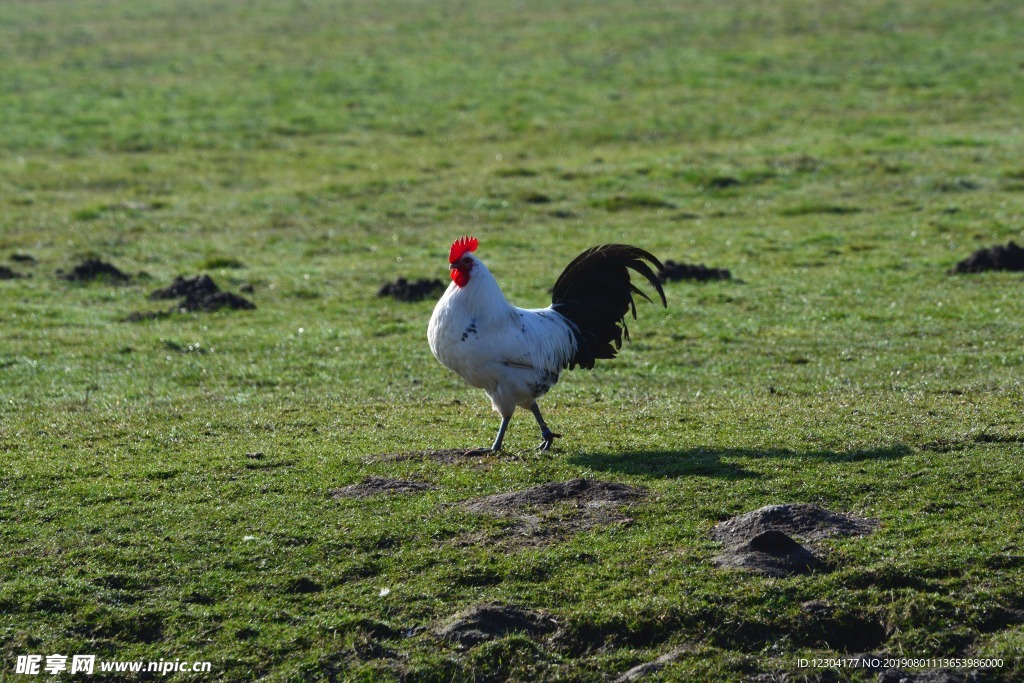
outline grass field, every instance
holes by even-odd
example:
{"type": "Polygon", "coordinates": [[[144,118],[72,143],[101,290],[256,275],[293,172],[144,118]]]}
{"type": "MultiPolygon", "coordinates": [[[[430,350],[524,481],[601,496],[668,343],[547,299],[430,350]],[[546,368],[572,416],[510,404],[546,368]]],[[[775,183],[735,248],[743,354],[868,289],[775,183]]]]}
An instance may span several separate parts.
{"type": "Polygon", "coordinates": [[[1002,658],[980,680],[1024,680],[1024,384],[1024,282],[1020,273],[949,274],[947,269],[979,247],[1024,240],[1024,6],[1017,2],[756,0],[455,2],[375,1],[18,0],[0,4],[0,262],[26,277],[0,281],[0,681],[34,680],[14,673],[19,655],[94,654],[99,660],[210,661],[210,674],[172,674],[176,681],[606,681],[668,654],[643,681],[877,680],[876,670],[799,667],[799,661],[864,653],[919,658],[1002,658]],[[498,425],[486,398],[435,362],[425,340],[433,300],[409,304],[376,297],[378,286],[397,277],[447,277],[447,246],[462,233],[479,236],[481,256],[516,305],[542,306],[560,269],[585,247],[615,240],[641,245],[663,258],[731,269],[728,282],[667,284],[668,309],[643,304],[620,358],[565,377],[543,404],[549,424],[565,436],[552,453],[536,454],[533,418],[517,414],[500,457],[431,458],[430,451],[488,444],[498,425]],[[807,503],[880,521],[876,533],[819,544],[831,569],[781,579],[715,567],[714,524],[774,503],[807,503]],[[597,524],[581,526],[571,506],[535,515],[541,533],[523,535],[515,520],[471,511],[462,501],[580,477],[641,487],[646,494],[597,524]],[[146,297],[178,276],[202,273],[233,292],[249,284],[256,311],[181,313],[126,323],[127,314],[167,309],[146,297]],[[522,628],[468,647],[443,635],[458,613],[486,604],[518,607],[556,621],[547,631],[522,628]],[[426,491],[337,500],[330,492],[377,476],[425,482],[426,491]],[[98,257],[134,276],[129,284],[68,282],[57,277],[87,257],[98,257]]]}

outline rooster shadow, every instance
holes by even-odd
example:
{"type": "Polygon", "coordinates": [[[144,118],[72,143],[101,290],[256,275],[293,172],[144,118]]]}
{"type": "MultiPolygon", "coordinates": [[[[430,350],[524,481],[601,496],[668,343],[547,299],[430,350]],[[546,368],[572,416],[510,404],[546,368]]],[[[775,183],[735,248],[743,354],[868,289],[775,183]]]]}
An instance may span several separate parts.
{"type": "Polygon", "coordinates": [[[783,448],[771,449],[737,448],[714,449],[710,448],[696,448],[671,451],[604,452],[586,453],[570,456],[568,462],[595,470],[621,473],[652,478],[672,478],[692,476],[718,478],[732,480],[762,478],[764,474],[744,468],[736,459],[818,459],[830,462],[855,462],[873,460],[896,460],[913,453],[909,447],[902,445],[890,445],[851,451],[819,450],[802,451],[783,448]]]}

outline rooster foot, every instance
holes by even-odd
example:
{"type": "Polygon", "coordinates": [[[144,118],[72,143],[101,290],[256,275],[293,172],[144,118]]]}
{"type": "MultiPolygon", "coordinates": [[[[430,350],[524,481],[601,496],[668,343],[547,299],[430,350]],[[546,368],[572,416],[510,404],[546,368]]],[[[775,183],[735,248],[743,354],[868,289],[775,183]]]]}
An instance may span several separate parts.
{"type": "Polygon", "coordinates": [[[561,434],[556,434],[549,430],[546,430],[542,432],[542,443],[537,448],[537,450],[542,452],[550,450],[553,444],[554,438],[561,438],[561,434]]]}

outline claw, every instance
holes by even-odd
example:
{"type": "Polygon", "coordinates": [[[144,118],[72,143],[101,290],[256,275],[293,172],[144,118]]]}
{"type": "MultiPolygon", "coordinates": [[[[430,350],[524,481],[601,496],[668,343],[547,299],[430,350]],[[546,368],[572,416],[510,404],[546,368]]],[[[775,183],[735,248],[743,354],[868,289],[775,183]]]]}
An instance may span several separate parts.
{"type": "Polygon", "coordinates": [[[544,452],[550,450],[553,444],[554,438],[561,438],[561,435],[554,433],[549,430],[545,430],[542,434],[543,439],[541,443],[537,448],[538,451],[544,452]]]}

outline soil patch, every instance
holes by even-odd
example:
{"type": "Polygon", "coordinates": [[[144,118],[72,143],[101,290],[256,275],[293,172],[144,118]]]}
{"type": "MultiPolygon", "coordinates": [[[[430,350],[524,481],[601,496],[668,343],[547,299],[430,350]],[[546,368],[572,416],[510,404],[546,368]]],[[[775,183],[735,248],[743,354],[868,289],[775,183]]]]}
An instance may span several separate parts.
{"type": "Polygon", "coordinates": [[[871,610],[843,608],[837,608],[822,600],[810,600],[801,604],[802,614],[801,624],[793,633],[795,642],[816,647],[821,647],[833,652],[854,653],[873,650],[883,645],[888,637],[887,629],[880,619],[871,610]]]}
{"type": "Polygon", "coordinates": [[[330,490],[329,494],[335,499],[349,498],[364,499],[383,494],[416,493],[437,488],[426,482],[371,476],[359,483],[330,490]]]}
{"type": "Polygon", "coordinates": [[[828,537],[865,535],[877,529],[877,521],[837,513],[809,504],[784,504],[767,506],[720,523],[713,528],[711,536],[725,545],[724,551],[713,560],[718,566],[740,568],[772,576],[784,576],[831,568],[811,550],[792,538],[796,536],[811,544],[828,537]]]}
{"type": "Polygon", "coordinates": [[[221,291],[204,296],[187,297],[176,307],[179,312],[211,312],[226,308],[232,310],[253,310],[257,307],[246,298],[231,292],[221,291]]]}
{"type": "Polygon", "coordinates": [[[466,648],[488,641],[500,638],[510,633],[521,632],[534,637],[552,632],[558,625],[557,620],[552,616],[512,606],[489,603],[473,607],[457,614],[445,625],[437,630],[437,635],[446,640],[452,641],[466,648]]]}
{"type": "Polygon", "coordinates": [[[368,458],[366,462],[400,462],[412,460],[423,460],[452,465],[465,465],[491,467],[499,458],[508,459],[517,459],[517,456],[502,453],[498,454],[490,453],[479,453],[466,449],[430,449],[432,450],[400,452],[381,454],[368,458]]]}
{"type": "Polygon", "coordinates": [[[664,267],[658,274],[659,280],[663,282],[671,282],[684,280],[705,281],[727,280],[732,278],[730,271],[726,269],[709,267],[702,264],[686,264],[668,260],[664,263],[664,267]]]}
{"type": "Polygon", "coordinates": [[[444,291],[446,285],[439,279],[432,279],[424,278],[413,281],[401,277],[394,281],[383,285],[378,291],[378,297],[390,297],[402,302],[414,302],[422,300],[444,291]]]}
{"type": "Polygon", "coordinates": [[[581,478],[567,481],[547,483],[516,492],[496,494],[468,500],[463,504],[465,508],[473,512],[494,514],[501,516],[515,514],[528,507],[544,507],[549,508],[562,503],[569,503],[579,507],[599,507],[610,504],[623,504],[643,497],[645,491],[638,487],[612,482],[581,478]]]}
{"type": "Polygon", "coordinates": [[[463,538],[462,542],[468,545],[480,543],[505,543],[517,546],[533,546],[556,542],[569,534],[609,525],[630,525],[633,520],[621,512],[622,507],[646,496],[646,489],[618,483],[579,478],[563,482],[547,483],[516,492],[491,495],[467,500],[461,504],[463,508],[474,513],[491,515],[510,521],[509,525],[499,531],[463,538]]]}
{"type": "Polygon", "coordinates": [[[1024,271],[1024,249],[1011,240],[1005,246],[999,245],[977,250],[967,258],[959,262],[950,272],[951,274],[974,273],[993,270],[1004,271],[1024,271]]]}
{"type": "Polygon", "coordinates": [[[730,548],[725,552],[715,558],[715,563],[721,567],[739,568],[771,576],[782,577],[794,574],[806,573],[824,568],[823,562],[811,551],[782,531],[768,530],[761,533],[744,543],[730,548]]]}
{"type": "Polygon", "coordinates": [[[152,300],[160,300],[182,298],[181,302],[170,310],[185,312],[204,311],[208,312],[226,308],[234,310],[251,310],[256,308],[253,303],[239,295],[221,290],[209,275],[203,274],[188,278],[177,276],[170,286],[153,291],[148,298],[152,300]]]}
{"type": "Polygon", "coordinates": [[[24,278],[29,276],[17,272],[6,266],[0,266],[0,280],[8,280],[24,278]]]}
{"type": "Polygon", "coordinates": [[[154,290],[149,296],[149,300],[159,300],[194,297],[202,297],[219,292],[219,288],[209,276],[205,274],[189,278],[177,276],[170,286],[154,290]]]}
{"type": "Polygon", "coordinates": [[[319,583],[309,577],[303,576],[288,582],[285,587],[285,592],[292,594],[306,594],[319,592],[323,590],[323,586],[319,583]]]}
{"type": "Polygon", "coordinates": [[[175,312],[211,312],[223,309],[236,310],[252,310],[257,307],[249,300],[237,294],[221,290],[209,275],[204,274],[190,277],[177,276],[170,286],[154,290],[149,296],[150,300],[182,299],[181,301],[166,311],[136,312],[129,314],[124,320],[129,322],[166,317],[175,312]]]}
{"type": "Polygon", "coordinates": [[[29,265],[34,265],[37,263],[37,259],[30,254],[22,253],[14,253],[10,255],[10,260],[16,263],[28,264],[29,265]]]}
{"type": "Polygon", "coordinates": [[[98,280],[107,281],[113,283],[122,284],[130,282],[132,278],[121,270],[109,263],[95,258],[89,258],[74,267],[70,272],[58,271],[58,276],[62,279],[74,282],[90,282],[98,280]]]}

